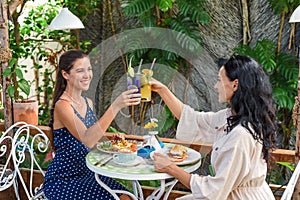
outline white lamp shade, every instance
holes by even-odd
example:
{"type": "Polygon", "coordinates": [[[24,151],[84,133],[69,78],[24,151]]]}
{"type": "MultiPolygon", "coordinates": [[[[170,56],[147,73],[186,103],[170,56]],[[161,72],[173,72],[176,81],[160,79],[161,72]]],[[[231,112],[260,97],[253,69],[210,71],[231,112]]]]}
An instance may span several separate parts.
{"type": "Polygon", "coordinates": [[[80,29],[84,28],[84,26],[80,19],[71,12],[69,11],[67,7],[64,7],[60,12],[52,21],[48,27],[48,29],[52,30],[56,30],[73,29],[80,29]]]}
{"type": "Polygon", "coordinates": [[[300,22],[300,6],[298,6],[294,11],[291,16],[289,22],[290,23],[300,22]]]}

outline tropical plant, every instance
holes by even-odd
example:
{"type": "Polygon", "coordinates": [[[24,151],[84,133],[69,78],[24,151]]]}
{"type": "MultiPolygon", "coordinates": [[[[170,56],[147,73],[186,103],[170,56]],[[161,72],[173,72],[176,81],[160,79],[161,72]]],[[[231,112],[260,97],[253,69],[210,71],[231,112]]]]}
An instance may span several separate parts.
{"type": "MultiPolygon", "coordinates": [[[[164,35],[160,41],[155,41],[163,46],[169,45],[164,39],[164,37],[171,37],[177,47],[182,49],[182,51],[187,52],[192,55],[199,52],[199,49],[203,46],[199,32],[199,24],[206,24],[209,22],[210,18],[208,14],[205,10],[206,4],[205,5],[206,0],[150,0],[146,1],[142,0],[121,0],[123,11],[126,15],[131,17],[139,22],[136,27],[130,27],[130,29],[142,27],[146,28],[151,27],[166,28],[179,34],[164,35]]],[[[157,62],[171,67],[182,72],[187,76],[189,76],[189,69],[191,66],[188,62],[175,52],[158,49],[148,49],[134,48],[143,46],[147,41],[143,39],[134,38],[136,39],[133,41],[129,41],[125,39],[127,46],[132,47],[133,50],[129,51],[127,57],[134,57],[133,64],[135,67],[142,58],[146,62],[152,62],[154,58],[159,58],[157,62]]],[[[164,132],[172,127],[176,126],[177,122],[174,117],[166,107],[163,113],[165,119],[159,121],[168,123],[160,124],[160,133],[164,132]]],[[[141,127],[143,127],[144,115],[139,115],[140,117],[141,127]]],[[[157,39],[155,33],[150,32],[148,36],[157,39]]],[[[143,106],[143,109],[147,109],[147,106],[143,106]]],[[[119,38],[119,43],[123,39],[119,38]]],[[[146,113],[142,111],[139,113],[146,113]]]]}
{"type": "MultiPolygon", "coordinates": [[[[12,51],[12,58],[7,69],[3,73],[4,76],[11,77],[11,84],[8,88],[8,95],[14,100],[30,98],[30,87],[35,85],[35,96],[39,103],[39,124],[48,124],[49,122],[50,104],[54,86],[54,82],[53,78],[57,68],[57,56],[62,52],[70,48],[77,48],[72,44],[77,44],[77,38],[68,31],[58,30],[60,31],[51,31],[47,29],[52,19],[56,16],[61,5],[59,2],[51,2],[35,7],[29,11],[27,16],[25,16],[23,21],[20,24],[20,15],[24,12],[25,4],[22,4],[21,9],[12,16],[12,20],[9,25],[10,41],[10,48],[12,51]],[[34,79],[31,81],[24,77],[24,73],[26,73],[31,69],[34,73],[34,79]],[[28,64],[21,64],[25,60],[30,60],[32,64],[29,67],[28,64]],[[23,96],[24,93],[26,97],[23,96]]],[[[81,49],[86,50],[90,42],[86,41],[80,43],[81,49]]]]}
{"type": "MultiPolygon", "coordinates": [[[[269,0],[271,6],[275,13],[276,14],[280,16],[281,16],[281,21],[279,29],[278,39],[277,46],[277,51],[279,54],[281,47],[281,43],[282,33],[285,21],[286,21],[285,19],[286,15],[290,16],[300,3],[300,0],[269,0]]],[[[292,29],[291,27],[290,41],[289,48],[291,47],[292,38],[295,36],[295,25],[293,24],[291,24],[292,29]]]]}

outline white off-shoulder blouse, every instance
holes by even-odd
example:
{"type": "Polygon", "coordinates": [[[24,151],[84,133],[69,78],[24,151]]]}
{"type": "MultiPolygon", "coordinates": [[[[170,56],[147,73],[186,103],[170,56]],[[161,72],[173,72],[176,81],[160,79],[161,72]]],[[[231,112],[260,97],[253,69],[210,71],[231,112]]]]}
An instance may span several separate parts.
{"type": "Polygon", "coordinates": [[[226,127],[226,120],[230,115],[230,109],[224,109],[217,112],[199,112],[184,104],[177,129],[176,138],[184,141],[195,142],[212,143],[211,162],[214,172],[214,176],[204,176],[192,174],[190,183],[192,194],[179,198],[182,199],[196,199],[225,200],[275,200],[274,196],[271,190],[265,180],[267,171],[267,165],[262,155],[262,144],[255,140],[249,132],[245,128],[240,125],[236,126],[233,130],[228,133],[225,131],[226,127]]]}

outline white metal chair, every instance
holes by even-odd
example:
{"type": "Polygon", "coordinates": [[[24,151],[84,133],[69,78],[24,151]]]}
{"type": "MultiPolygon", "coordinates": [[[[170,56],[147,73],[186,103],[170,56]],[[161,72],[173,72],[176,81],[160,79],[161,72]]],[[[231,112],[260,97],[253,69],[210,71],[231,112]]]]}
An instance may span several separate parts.
{"type": "Polygon", "coordinates": [[[5,190],[9,188],[13,185],[16,196],[18,196],[17,184],[16,179],[16,171],[12,168],[8,168],[10,167],[9,165],[13,166],[12,163],[12,158],[11,149],[13,141],[13,134],[14,129],[18,128],[18,127],[27,124],[24,122],[18,122],[13,125],[6,130],[6,131],[1,134],[0,141],[0,158],[4,160],[0,166],[0,192],[5,190]],[[8,134],[11,132],[12,134],[8,134]]]}
{"type": "Polygon", "coordinates": [[[51,151],[51,144],[49,139],[45,133],[39,128],[33,125],[26,124],[21,126],[17,130],[14,135],[11,154],[12,154],[15,171],[17,175],[18,179],[22,186],[25,192],[28,199],[46,199],[43,190],[43,186],[42,184],[38,187],[33,188],[33,175],[35,170],[38,170],[45,177],[45,171],[41,167],[38,161],[37,156],[42,153],[45,153],[51,151]],[[30,171],[29,180],[29,185],[26,186],[24,178],[21,172],[22,164],[23,166],[26,162],[30,171]],[[31,134],[33,130],[35,130],[36,134],[31,134]]]}
{"type": "Polygon", "coordinates": [[[286,188],[281,198],[281,200],[290,200],[292,197],[294,190],[295,187],[298,179],[299,179],[300,171],[300,163],[299,161],[293,173],[291,178],[290,179],[286,188]]]}

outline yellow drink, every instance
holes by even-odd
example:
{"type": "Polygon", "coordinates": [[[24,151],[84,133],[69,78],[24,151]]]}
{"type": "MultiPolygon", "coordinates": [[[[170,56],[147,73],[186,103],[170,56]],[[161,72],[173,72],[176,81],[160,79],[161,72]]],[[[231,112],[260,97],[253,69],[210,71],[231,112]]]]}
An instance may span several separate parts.
{"type": "Polygon", "coordinates": [[[141,85],[141,101],[143,102],[147,102],[151,101],[151,85],[149,84],[144,84],[146,85],[141,85]]]}
{"type": "Polygon", "coordinates": [[[151,80],[153,73],[153,71],[148,69],[143,69],[142,72],[143,73],[141,79],[141,101],[143,102],[147,102],[151,101],[151,85],[149,83],[150,79],[151,80]]]}

